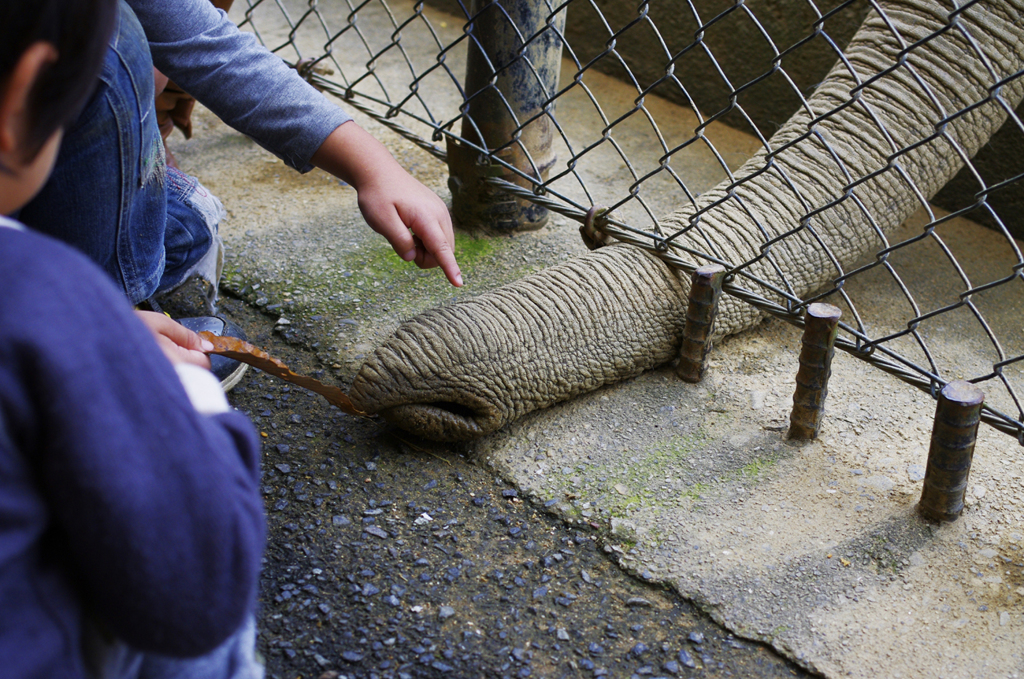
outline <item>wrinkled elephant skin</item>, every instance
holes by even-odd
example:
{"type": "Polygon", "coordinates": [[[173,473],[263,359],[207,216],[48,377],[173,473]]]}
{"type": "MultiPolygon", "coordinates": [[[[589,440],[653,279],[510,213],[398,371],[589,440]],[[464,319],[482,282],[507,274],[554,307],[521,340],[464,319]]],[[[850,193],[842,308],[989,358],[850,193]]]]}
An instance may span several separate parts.
{"type": "Polygon", "coordinates": [[[681,340],[687,292],[674,271],[641,249],[617,244],[464,302],[428,311],[402,325],[390,339],[371,356],[358,375],[350,395],[357,403],[368,404],[389,421],[434,440],[464,440],[488,433],[528,412],[630,377],[672,359],[681,340]],[[551,298],[552,286],[565,294],[551,298]]]}

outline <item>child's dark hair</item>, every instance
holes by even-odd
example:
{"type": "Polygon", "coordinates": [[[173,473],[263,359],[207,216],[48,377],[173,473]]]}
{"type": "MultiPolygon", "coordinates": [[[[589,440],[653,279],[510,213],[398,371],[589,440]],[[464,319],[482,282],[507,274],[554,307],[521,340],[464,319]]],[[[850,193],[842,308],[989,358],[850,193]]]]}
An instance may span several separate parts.
{"type": "Polygon", "coordinates": [[[117,13],[117,0],[4,0],[0,5],[0,83],[6,81],[20,58],[31,45],[40,42],[52,43],[58,53],[57,60],[42,71],[29,96],[30,125],[25,142],[26,149],[32,157],[56,131],[72,122],[86,102],[93,89],[102,64],[117,13]]]}

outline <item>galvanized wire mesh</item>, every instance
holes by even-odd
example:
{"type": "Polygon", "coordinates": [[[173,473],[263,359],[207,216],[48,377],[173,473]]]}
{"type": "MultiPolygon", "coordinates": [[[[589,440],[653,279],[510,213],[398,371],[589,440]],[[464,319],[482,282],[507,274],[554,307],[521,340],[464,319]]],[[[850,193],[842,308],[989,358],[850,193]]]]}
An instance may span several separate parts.
{"type": "MultiPolygon", "coordinates": [[[[1020,25],[1020,9],[1008,2],[918,2],[923,17],[906,18],[903,7],[871,0],[744,3],[712,0],[625,3],[608,0],[529,1],[544,18],[532,32],[519,32],[510,13],[490,2],[381,0],[247,0],[231,17],[316,84],[445,160],[445,136],[481,153],[479,162],[505,171],[488,180],[497,187],[646,249],[685,271],[710,261],[726,265],[730,275],[724,290],[762,311],[799,325],[808,303],[825,300],[844,308],[838,347],[934,395],[949,381],[967,378],[987,391],[984,421],[1024,442],[1024,324],[1021,319],[1024,260],[1013,234],[1024,236],[1024,225],[1013,204],[1024,191],[1024,126],[1016,111],[1024,85],[1024,41],[1004,28],[1020,25]],[[470,116],[483,91],[465,91],[466,62],[482,12],[501,12],[521,46],[513,60],[528,60],[529,46],[555,35],[563,50],[560,83],[545,82],[530,62],[524,70],[537,76],[543,101],[533,117],[516,121],[507,140],[488,149],[470,116]],[[540,177],[520,133],[541,117],[553,127],[556,164],[540,177]],[[866,68],[849,40],[863,17],[873,17],[889,57],[866,68]],[[939,165],[965,167],[939,196],[914,166],[922,158],[939,165]],[[1007,119],[1001,130],[976,158],[967,132],[982,120],[1007,119]],[[743,257],[721,243],[721,233],[708,224],[747,222],[743,257]],[[856,221],[862,226],[865,252],[852,260],[844,254],[843,225],[856,221]],[[813,93],[833,62],[846,98],[814,98],[813,93]],[[820,281],[804,290],[789,261],[806,254],[820,281]],[[803,146],[819,159],[815,171],[802,173],[786,159],[803,146]],[[976,70],[977,92],[941,91],[969,68],[976,70]],[[842,135],[852,116],[866,126],[861,145],[842,135]],[[526,153],[526,167],[506,161],[512,147],[526,153]],[[888,290],[883,308],[873,299],[880,287],[888,290]],[[887,228],[894,212],[914,214],[887,228]],[[799,118],[794,129],[782,125],[791,113],[799,118]]],[[[511,64],[493,63],[496,75],[511,64]]]]}

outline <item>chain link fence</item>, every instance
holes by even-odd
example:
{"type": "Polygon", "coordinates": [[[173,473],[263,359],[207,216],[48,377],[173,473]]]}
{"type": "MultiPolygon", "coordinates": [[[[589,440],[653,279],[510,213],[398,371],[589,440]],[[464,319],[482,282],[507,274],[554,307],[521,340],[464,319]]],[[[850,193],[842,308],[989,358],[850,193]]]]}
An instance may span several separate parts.
{"type": "Polygon", "coordinates": [[[1020,206],[1024,193],[1024,126],[1017,111],[1024,88],[1024,42],[1020,7],[1010,2],[949,2],[665,0],[661,2],[452,0],[246,0],[234,6],[232,17],[324,91],[334,94],[449,164],[454,199],[485,205],[475,216],[507,228],[534,228],[549,210],[584,224],[601,239],[608,236],[648,249],[683,271],[716,262],[729,270],[725,291],[764,312],[801,326],[806,305],[825,300],[844,310],[838,347],[933,395],[954,378],[975,382],[987,392],[983,420],[1024,442],[1024,315],[1023,259],[1015,235],[1024,237],[1020,206]],[[536,207],[525,225],[504,222],[511,202],[536,207]]]}

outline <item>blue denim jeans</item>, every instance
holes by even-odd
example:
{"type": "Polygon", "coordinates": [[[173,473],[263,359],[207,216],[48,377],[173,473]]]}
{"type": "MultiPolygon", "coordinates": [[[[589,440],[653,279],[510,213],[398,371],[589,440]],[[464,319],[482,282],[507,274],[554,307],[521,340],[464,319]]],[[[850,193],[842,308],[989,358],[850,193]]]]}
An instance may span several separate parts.
{"type": "Polygon", "coordinates": [[[97,88],[78,119],[68,127],[52,175],[38,196],[17,214],[23,223],[78,248],[103,268],[126,293],[132,303],[139,303],[156,293],[169,291],[197,272],[216,285],[216,261],[221,256],[217,225],[224,212],[219,202],[193,178],[166,167],[162,140],[158,129],[154,105],[153,65],[145,35],[133,11],[121,0],[118,24],[111,41],[97,88]]]}
{"type": "Polygon", "coordinates": [[[95,679],[264,679],[264,667],[255,659],[255,619],[251,614],[239,630],[218,647],[206,655],[195,658],[175,658],[140,652],[117,640],[109,641],[93,626],[87,625],[84,634],[84,643],[89,665],[95,679]]]}

